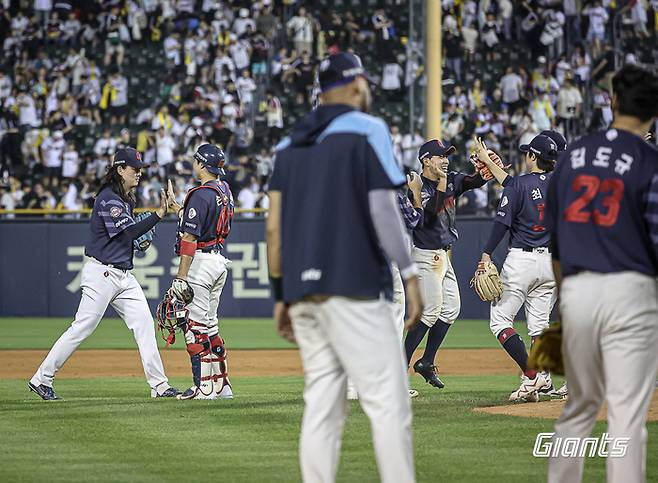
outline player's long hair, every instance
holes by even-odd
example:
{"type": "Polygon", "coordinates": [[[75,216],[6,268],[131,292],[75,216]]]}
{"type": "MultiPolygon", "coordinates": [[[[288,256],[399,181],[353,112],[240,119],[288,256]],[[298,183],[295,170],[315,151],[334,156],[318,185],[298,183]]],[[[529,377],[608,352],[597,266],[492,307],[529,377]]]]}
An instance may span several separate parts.
{"type": "Polygon", "coordinates": [[[554,170],[556,161],[554,160],[545,160],[539,157],[537,157],[537,167],[541,170],[545,172],[550,172],[554,170]]]}
{"type": "Polygon", "coordinates": [[[125,202],[135,204],[136,200],[135,190],[133,190],[126,192],[123,185],[123,179],[118,172],[118,166],[114,165],[110,165],[101,182],[101,186],[98,191],[99,194],[104,188],[109,187],[114,192],[122,198],[125,202]]]}

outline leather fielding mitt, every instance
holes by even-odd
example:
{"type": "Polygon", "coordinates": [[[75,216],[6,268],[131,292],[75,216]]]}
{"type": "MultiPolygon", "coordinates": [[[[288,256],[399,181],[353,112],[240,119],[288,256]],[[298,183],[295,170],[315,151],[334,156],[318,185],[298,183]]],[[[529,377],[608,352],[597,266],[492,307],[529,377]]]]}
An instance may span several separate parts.
{"type": "MultiPolygon", "coordinates": [[[[474,165],[476,170],[484,180],[488,181],[494,178],[494,176],[491,171],[484,162],[480,161],[476,153],[472,153],[470,157],[470,162],[474,165]]],[[[505,166],[501,158],[494,150],[488,149],[487,152],[491,160],[505,171],[511,166],[505,166]]]]}
{"type": "MultiPolygon", "coordinates": [[[[155,234],[155,226],[138,238],[133,240],[133,246],[134,250],[142,251],[146,251],[150,247],[155,234]]],[[[152,212],[143,212],[134,218],[135,222],[138,222],[150,216],[151,216],[152,212]]]]}
{"type": "Polygon", "coordinates": [[[499,276],[498,271],[494,263],[490,261],[486,262],[480,261],[473,277],[470,282],[470,286],[474,289],[483,301],[498,301],[503,293],[503,286],[499,276]]]}
{"type": "Polygon", "coordinates": [[[560,323],[556,323],[547,328],[537,337],[532,345],[529,355],[528,362],[528,367],[538,371],[545,371],[559,375],[565,375],[564,366],[561,348],[562,342],[562,329],[560,323]]]}

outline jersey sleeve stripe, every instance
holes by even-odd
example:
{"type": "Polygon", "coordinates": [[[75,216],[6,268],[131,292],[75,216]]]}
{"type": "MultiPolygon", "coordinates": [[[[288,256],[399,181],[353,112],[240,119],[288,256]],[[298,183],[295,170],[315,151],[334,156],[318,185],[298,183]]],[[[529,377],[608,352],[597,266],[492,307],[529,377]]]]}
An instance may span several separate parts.
{"type": "Polygon", "coordinates": [[[406,181],[405,177],[396,161],[393,149],[393,144],[386,124],[381,120],[363,113],[355,111],[352,111],[335,118],[317,138],[317,143],[321,142],[329,136],[333,134],[344,133],[349,133],[366,136],[370,145],[386,173],[393,184],[398,185],[403,185],[406,181]]]}

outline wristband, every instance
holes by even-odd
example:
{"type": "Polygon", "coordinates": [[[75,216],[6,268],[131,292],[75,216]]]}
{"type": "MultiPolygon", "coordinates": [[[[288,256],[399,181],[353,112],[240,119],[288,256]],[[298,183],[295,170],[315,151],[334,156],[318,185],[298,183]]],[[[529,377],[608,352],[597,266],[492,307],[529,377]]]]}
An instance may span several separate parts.
{"type": "Polygon", "coordinates": [[[181,256],[185,255],[193,258],[194,257],[197,246],[197,242],[196,241],[192,242],[191,241],[181,240],[180,245],[180,254],[181,256]]]}
{"type": "Polygon", "coordinates": [[[272,290],[272,294],[275,301],[278,302],[283,301],[283,288],[282,277],[274,277],[270,276],[270,282],[272,290]]]}

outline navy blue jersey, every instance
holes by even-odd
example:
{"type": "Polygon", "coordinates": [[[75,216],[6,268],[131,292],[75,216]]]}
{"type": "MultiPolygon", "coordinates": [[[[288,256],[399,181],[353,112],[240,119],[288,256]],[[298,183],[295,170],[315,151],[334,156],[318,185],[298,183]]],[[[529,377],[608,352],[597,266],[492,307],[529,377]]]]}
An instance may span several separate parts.
{"type": "Polygon", "coordinates": [[[132,269],[133,263],[133,240],[122,232],[127,228],[135,224],[133,217],[133,205],[126,202],[110,188],[106,187],[99,192],[95,200],[90,221],[90,236],[85,247],[85,254],[107,264],[111,264],[123,269],[132,269]]]}
{"type": "Polygon", "coordinates": [[[549,246],[550,238],[549,232],[544,225],[545,211],[545,200],[551,173],[533,173],[515,177],[508,177],[495,217],[495,221],[506,225],[510,232],[510,248],[533,248],[549,246]]]}
{"type": "Polygon", "coordinates": [[[179,221],[179,232],[189,233],[197,238],[197,246],[202,249],[223,248],[224,240],[230,231],[233,215],[234,203],[228,182],[217,180],[211,180],[202,185],[189,191],[185,201],[183,217],[179,221]]]}
{"type": "Polygon", "coordinates": [[[424,208],[424,216],[422,222],[418,224],[413,232],[414,247],[431,250],[449,248],[458,238],[456,223],[456,199],[466,191],[483,186],[487,182],[478,175],[469,175],[451,170],[448,174],[446,190],[445,194],[438,192],[438,182],[430,180],[422,176],[423,185],[421,191],[422,204],[424,208]]]}
{"type": "Polygon", "coordinates": [[[373,299],[392,291],[392,279],[388,263],[380,246],[371,220],[368,193],[373,190],[394,189],[403,185],[406,181],[395,160],[388,128],[382,120],[357,111],[346,105],[319,106],[296,125],[289,138],[285,138],[277,147],[276,161],[269,186],[271,191],[280,192],[282,201],[282,260],[284,300],[288,302],[298,301],[308,295],[319,294],[373,299]]]}
{"type": "Polygon", "coordinates": [[[606,273],[632,271],[654,276],[658,275],[658,265],[655,248],[658,244],[658,149],[632,133],[614,129],[609,129],[588,135],[571,144],[566,152],[561,155],[549,186],[546,207],[546,223],[551,233],[555,259],[560,260],[563,274],[567,276],[583,271],[606,273]]]}

